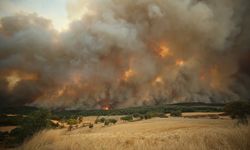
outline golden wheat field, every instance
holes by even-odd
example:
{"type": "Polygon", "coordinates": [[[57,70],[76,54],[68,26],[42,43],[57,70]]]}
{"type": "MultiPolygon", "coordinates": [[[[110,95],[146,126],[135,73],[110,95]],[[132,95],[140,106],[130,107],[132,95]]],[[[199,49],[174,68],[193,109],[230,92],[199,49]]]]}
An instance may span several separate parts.
{"type": "MultiPolygon", "coordinates": [[[[67,129],[62,129],[46,130],[37,134],[31,139],[25,142],[22,146],[17,149],[22,150],[55,150],[53,149],[62,150],[215,150],[250,150],[250,126],[236,126],[234,121],[230,119],[210,119],[200,118],[196,119],[184,118],[169,118],[155,118],[148,120],[133,122],[119,122],[115,125],[107,126],[105,127],[101,124],[95,125],[93,129],[86,128],[82,128],[71,131],[67,131],[67,129]]],[[[96,117],[87,117],[86,120],[93,121],[96,117]]]]}

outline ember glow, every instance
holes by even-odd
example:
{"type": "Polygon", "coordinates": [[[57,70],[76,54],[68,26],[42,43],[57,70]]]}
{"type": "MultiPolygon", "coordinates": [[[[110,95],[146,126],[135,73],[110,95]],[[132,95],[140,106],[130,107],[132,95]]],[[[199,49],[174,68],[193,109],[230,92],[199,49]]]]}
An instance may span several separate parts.
{"type": "Polygon", "coordinates": [[[183,66],[184,65],[184,61],[182,60],[176,60],[176,65],[179,66],[183,66]]]}
{"type": "Polygon", "coordinates": [[[159,76],[157,77],[156,77],[153,83],[153,84],[157,84],[155,85],[159,84],[163,84],[164,83],[163,79],[159,76]]]}
{"type": "Polygon", "coordinates": [[[102,110],[110,110],[110,106],[109,106],[105,105],[107,106],[102,106],[102,110]]]}
{"type": "Polygon", "coordinates": [[[170,52],[169,48],[168,48],[165,46],[161,46],[159,49],[159,55],[163,58],[167,58],[165,57],[170,56],[171,53],[170,52]]]}
{"type": "Polygon", "coordinates": [[[135,75],[135,73],[132,69],[128,69],[130,70],[125,71],[123,76],[123,80],[126,81],[127,81],[135,75]]]}
{"type": "Polygon", "coordinates": [[[104,1],[96,0],[53,1],[52,6],[58,1],[58,6],[54,10],[44,7],[41,11],[40,5],[50,5],[43,1],[37,0],[36,3],[28,4],[24,2],[1,1],[0,6],[13,6],[9,9],[0,10],[0,95],[3,105],[29,105],[52,108],[67,108],[71,109],[94,108],[107,110],[111,108],[117,108],[146,105],[153,105],[160,101],[164,104],[180,102],[194,102],[221,103],[243,99],[250,99],[250,75],[249,60],[250,56],[249,37],[250,33],[249,0],[231,0],[139,0],[131,1],[123,0],[119,1],[115,0],[104,1]],[[52,12],[57,14],[51,15],[45,12],[52,12]]]}

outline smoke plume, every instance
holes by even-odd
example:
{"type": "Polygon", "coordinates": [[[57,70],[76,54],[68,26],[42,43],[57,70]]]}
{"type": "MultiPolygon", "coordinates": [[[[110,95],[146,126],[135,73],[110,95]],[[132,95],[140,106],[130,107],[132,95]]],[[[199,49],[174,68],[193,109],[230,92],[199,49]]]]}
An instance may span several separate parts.
{"type": "Polygon", "coordinates": [[[2,105],[31,105],[54,108],[102,108],[109,107],[116,108],[133,106],[163,104],[181,102],[205,102],[210,103],[217,102],[222,103],[237,100],[250,100],[250,76],[250,48],[249,44],[250,32],[249,2],[244,0],[134,0],[74,0],[67,3],[68,15],[72,22],[67,30],[59,33],[53,26],[51,21],[36,14],[28,14],[22,13],[11,16],[3,17],[0,21],[0,97],[2,105]]]}

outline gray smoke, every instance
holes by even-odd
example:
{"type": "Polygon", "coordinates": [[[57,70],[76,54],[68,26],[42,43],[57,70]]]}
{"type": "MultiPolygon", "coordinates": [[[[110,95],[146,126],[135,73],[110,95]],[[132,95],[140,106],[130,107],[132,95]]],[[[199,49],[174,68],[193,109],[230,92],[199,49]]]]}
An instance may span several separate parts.
{"type": "Polygon", "coordinates": [[[249,2],[245,0],[208,0],[135,0],[131,1],[125,0],[75,0],[68,2],[67,8],[69,16],[72,21],[68,30],[61,32],[56,31],[52,25],[51,21],[34,14],[19,14],[2,18],[0,22],[0,95],[3,105],[31,105],[55,108],[59,107],[76,108],[100,108],[104,106],[110,106],[114,108],[143,105],[149,105],[182,102],[205,102],[209,103],[218,102],[222,103],[241,99],[249,100],[250,70],[249,66],[250,54],[249,38],[250,32],[249,2]]]}

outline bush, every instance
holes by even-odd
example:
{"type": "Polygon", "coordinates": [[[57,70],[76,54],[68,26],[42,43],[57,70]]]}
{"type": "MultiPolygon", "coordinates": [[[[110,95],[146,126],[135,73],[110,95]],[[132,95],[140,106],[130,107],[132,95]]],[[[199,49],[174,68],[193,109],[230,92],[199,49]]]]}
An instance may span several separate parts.
{"type": "Polygon", "coordinates": [[[182,112],[179,110],[175,110],[177,111],[172,111],[170,114],[170,116],[175,117],[181,117],[182,116],[182,112]]]}
{"type": "Polygon", "coordinates": [[[70,118],[72,119],[69,119],[65,122],[70,125],[74,125],[78,123],[76,119],[70,118]]]}
{"type": "Polygon", "coordinates": [[[167,118],[169,117],[164,114],[166,113],[160,113],[159,112],[158,117],[163,118],[167,118]]]}
{"type": "Polygon", "coordinates": [[[142,115],[138,113],[134,113],[133,116],[135,118],[140,118],[141,116],[142,115]]]}
{"type": "Polygon", "coordinates": [[[109,119],[109,122],[113,124],[116,124],[117,122],[117,120],[115,119],[109,119]]]}
{"type": "Polygon", "coordinates": [[[133,114],[134,119],[135,118],[139,118],[139,120],[140,120],[144,119],[144,115],[142,114],[137,113],[133,114]]]}
{"type": "Polygon", "coordinates": [[[105,126],[108,126],[110,122],[108,121],[110,120],[105,120],[104,123],[105,126]]]}
{"type": "Polygon", "coordinates": [[[144,115],[144,119],[151,119],[152,118],[152,114],[151,113],[147,113],[144,115]]]}
{"type": "Polygon", "coordinates": [[[99,121],[102,123],[104,123],[106,119],[102,117],[99,121]]]}
{"type": "Polygon", "coordinates": [[[244,124],[246,125],[248,124],[247,115],[249,115],[250,113],[250,104],[249,102],[241,101],[235,101],[237,102],[232,102],[225,105],[224,110],[226,114],[231,115],[229,116],[233,119],[237,119],[239,121],[236,123],[240,124],[244,124]]]}
{"type": "Polygon", "coordinates": [[[89,128],[93,128],[94,126],[91,122],[89,125],[89,128]]]}
{"type": "Polygon", "coordinates": [[[128,116],[124,116],[120,118],[121,120],[128,121],[132,121],[133,119],[132,115],[126,115],[128,116]]]}

